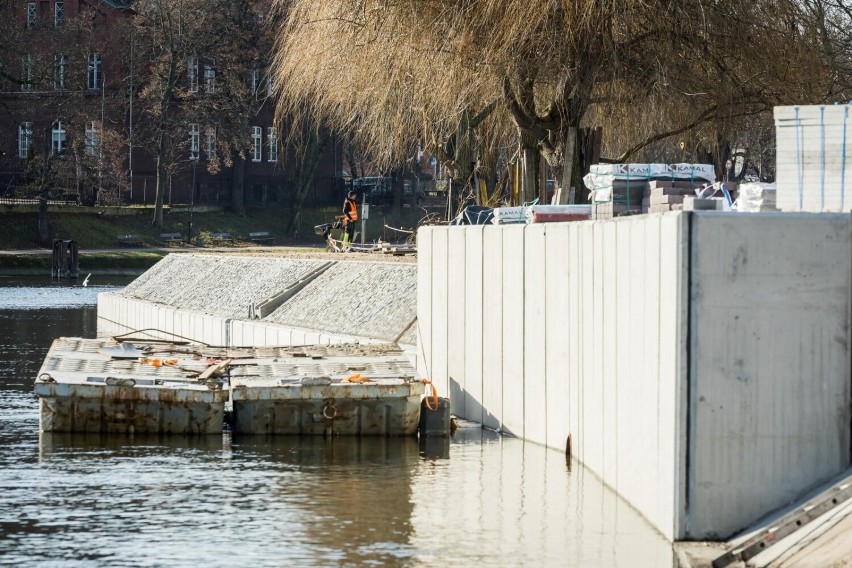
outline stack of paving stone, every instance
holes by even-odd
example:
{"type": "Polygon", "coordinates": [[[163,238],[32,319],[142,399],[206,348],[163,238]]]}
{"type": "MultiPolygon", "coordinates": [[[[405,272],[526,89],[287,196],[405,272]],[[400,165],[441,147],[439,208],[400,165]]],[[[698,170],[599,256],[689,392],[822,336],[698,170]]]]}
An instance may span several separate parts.
{"type": "Polygon", "coordinates": [[[696,196],[706,184],[689,181],[670,181],[654,180],[649,183],[649,189],[645,192],[642,204],[642,211],[646,213],[655,213],[664,212],[682,209],[685,197],[692,196],[696,196]]]}
{"type": "Polygon", "coordinates": [[[696,164],[598,164],[592,166],[588,175],[584,177],[584,183],[591,192],[592,214],[594,219],[608,219],[616,216],[670,210],[681,204],[683,195],[695,193],[695,188],[714,181],[715,173],[712,165],[696,164]]]}
{"type": "Polygon", "coordinates": [[[837,212],[848,211],[852,206],[852,125],[852,108],[848,104],[827,106],[792,106],[774,107],[777,145],[777,208],[786,211],[837,212]]]}
{"type": "Polygon", "coordinates": [[[761,183],[744,183],[739,186],[739,195],[737,201],[737,210],[743,212],[777,211],[776,198],[777,192],[775,184],[761,183]]]}

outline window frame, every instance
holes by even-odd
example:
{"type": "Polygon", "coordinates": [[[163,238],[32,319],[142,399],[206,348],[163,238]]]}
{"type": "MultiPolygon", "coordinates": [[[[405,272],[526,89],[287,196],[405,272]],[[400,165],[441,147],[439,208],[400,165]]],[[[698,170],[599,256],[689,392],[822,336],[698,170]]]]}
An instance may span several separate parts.
{"type": "Polygon", "coordinates": [[[252,126],[251,141],[252,139],[252,162],[262,162],[262,148],[263,130],[261,126],[252,126]]]}
{"type": "Polygon", "coordinates": [[[67,130],[65,129],[61,120],[56,120],[51,127],[51,155],[55,155],[60,156],[64,154],[67,148],[67,130]]]}
{"type": "Polygon", "coordinates": [[[267,127],[267,136],[269,148],[268,155],[268,163],[277,163],[279,159],[278,131],[277,127],[267,127]]]}
{"type": "Polygon", "coordinates": [[[87,155],[92,156],[96,156],[99,154],[100,146],[100,133],[98,127],[97,122],[93,120],[86,123],[85,136],[85,146],[87,155]]]}
{"type": "Polygon", "coordinates": [[[103,62],[101,53],[93,52],[88,55],[87,62],[87,90],[97,90],[103,88],[103,72],[102,68],[103,62]]]}
{"type": "Polygon", "coordinates": [[[198,161],[200,157],[200,128],[198,123],[189,123],[189,139],[190,143],[189,154],[189,159],[193,161],[198,161]]]}
{"type": "Polygon", "coordinates": [[[258,95],[261,83],[261,71],[259,67],[254,67],[251,72],[250,81],[250,85],[251,93],[254,97],[258,95]]]}
{"type": "Polygon", "coordinates": [[[206,148],[207,160],[211,161],[215,160],[216,156],[216,127],[208,127],[206,130],[206,148]]]}
{"type": "Polygon", "coordinates": [[[28,158],[29,150],[32,145],[33,122],[21,122],[18,127],[18,156],[20,159],[24,159],[28,158]]]}
{"type": "Polygon", "coordinates": [[[64,1],[55,1],[54,4],[54,28],[62,27],[64,24],[64,1]]]}
{"type": "Polygon", "coordinates": [[[187,60],[187,77],[189,92],[196,93],[199,91],[199,63],[198,58],[194,56],[190,56],[187,60]]]}
{"type": "Polygon", "coordinates": [[[37,22],[37,2],[27,2],[26,29],[35,29],[37,22]]]}
{"type": "Polygon", "coordinates": [[[214,62],[209,63],[205,64],[203,69],[204,75],[204,80],[205,92],[208,94],[215,94],[216,72],[214,62]]]}
{"type": "Polygon", "coordinates": [[[21,91],[26,92],[33,92],[34,56],[32,53],[27,53],[22,56],[21,91]]]}
{"type": "Polygon", "coordinates": [[[68,62],[68,53],[56,53],[54,56],[54,90],[61,91],[66,90],[68,86],[67,80],[68,62]]]}

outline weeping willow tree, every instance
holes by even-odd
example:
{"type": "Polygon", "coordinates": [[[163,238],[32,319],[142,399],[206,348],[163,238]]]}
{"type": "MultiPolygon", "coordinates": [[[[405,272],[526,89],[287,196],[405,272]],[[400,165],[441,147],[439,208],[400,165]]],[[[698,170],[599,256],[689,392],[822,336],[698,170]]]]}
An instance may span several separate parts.
{"type": "MultiPolygon", "coordinates": [[[[813,64],[826,56],[826,32],[820,32],[818,10],[796,0],[711,2],[666,0],[601,0],[479,1],[447,0],[279,0],[284,26],[276,44],[275,77],[281,95],[278,112],[304,120],[320,120],[357,141],[382,166],[398,165],[407,159],[412,140],[420,140],[447,163],[456,179],[465,182],[483,148],[515,148],[527,164],[538,164],[541,155],[564,186],[572,181],[579,127],[592,121],[619,142],[609,155],[624,161],[652,144],[686,133],[713,132],[717,155],[726,130],[739,119],[762,113],[785,101],[810,102],[838,95],[831,77],[837,67],[813,64]]],[[[532,172],[528,180],[535,183],[540,177],[532,172]]]]}
{"type": "Polygon", "coordinates": [[[370,148],[373,159],[382,166],[391,167],[406,159],[412,140],[419,140],[444,160],[456,179],[466,183],[480,153],[481,140],[502,140],[505,147],[516,146],[543,156],[558,175],[571,160],[565,160],[565,145],[572,128],[577,128],[591,102],[599,70],[613,50],[626,49],[615,36],[621,26],[641,28],[641,20],[651,15],[644,2],[619,2],[603,5],[593,0],[536,2],[367,2],[351,0],[321,2],[295,0],[279,2],[285,14],[275,61],[276,82],[280,93],[279,115],[321,119],[370,148]]]}

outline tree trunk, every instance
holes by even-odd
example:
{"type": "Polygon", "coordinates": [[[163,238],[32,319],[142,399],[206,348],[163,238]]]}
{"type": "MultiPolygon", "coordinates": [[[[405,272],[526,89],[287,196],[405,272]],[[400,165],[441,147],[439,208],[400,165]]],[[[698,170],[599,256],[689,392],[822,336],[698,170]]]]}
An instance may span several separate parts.
{"type": "Polygon", "coordinates": [[[303,137],[303,145],[302,151],[297,153],[299,157],[293,179],[296,186],[294,196],[290,220],[285,233],[297,237],[300,221],[300,217],[304,201],[311,187],[317,167],[326,149],[326,141],[320,134],[312,132],[303,137]]]}
{"type": "Polygon", "coordinates": [[[167,174],[164,162],[164,158],[161,151],[156,158],[156,181],[155,202],[153,224],[158,228],[162,228],[164,223],[163,215],[164,197],[166,190],[166,186],[167,174]]]}
{"type": "Polygon", "coordinates": [[[568,127],[563,153],[563,161],[561,177],[561,186],[558,191],[557,200],[557,204],[569,204],[569,198],[570,188],[572,184],[572,177],[573,167],[577,138],[577,131],[576,127],[568,127]]]}
{"type": "Polygon", "coordinates": [[[246,160],[239,155],[235,155],[233,160],[232,175],[232,180],[230,196],[230,205],[232,212],[239,215],[243,215],[245,211],[245,178],[246,160]]]}
{"type": "Polygon", "coordinates": [[[47,213],[48,215],[48,189],[45,187],[39,196],[38,219],[38,233],[40,241],[44,244],[48,243],[50,238],[48,220],[47,213]]]}

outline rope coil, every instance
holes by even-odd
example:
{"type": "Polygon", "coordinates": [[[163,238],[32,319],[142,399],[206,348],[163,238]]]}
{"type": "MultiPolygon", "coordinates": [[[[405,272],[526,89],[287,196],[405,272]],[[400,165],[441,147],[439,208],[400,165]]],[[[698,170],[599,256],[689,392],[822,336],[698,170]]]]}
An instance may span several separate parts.
{"type": "Polygon", "coordinates": [[[434,411],[438,410],[439,406],[439,402],[437,390],[432,382],[428,379],[423,379],[422,381],[427,388],[427,392],[424,399],[426,406],[430,411],[434,411]],[[431,388],[432,394],[432,398],[434,403],[434,407],[430,406],[429,398],[428,389],[431,388]]]}

